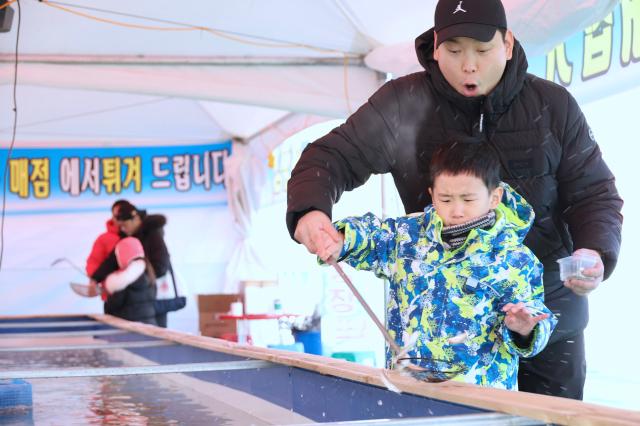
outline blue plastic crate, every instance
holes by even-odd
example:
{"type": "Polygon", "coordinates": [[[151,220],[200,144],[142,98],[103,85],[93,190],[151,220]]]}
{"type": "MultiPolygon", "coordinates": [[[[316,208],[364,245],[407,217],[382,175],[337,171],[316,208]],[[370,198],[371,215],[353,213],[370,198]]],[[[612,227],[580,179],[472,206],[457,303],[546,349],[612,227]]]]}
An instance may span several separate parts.
{"type": "Polygon", "coordinates": [[[3,380],[0,380],[0,410],[23,408],[31,408],[33,403],[32,396],[32,391],[31,384],[21,379],[7,379],[3,380]]]}

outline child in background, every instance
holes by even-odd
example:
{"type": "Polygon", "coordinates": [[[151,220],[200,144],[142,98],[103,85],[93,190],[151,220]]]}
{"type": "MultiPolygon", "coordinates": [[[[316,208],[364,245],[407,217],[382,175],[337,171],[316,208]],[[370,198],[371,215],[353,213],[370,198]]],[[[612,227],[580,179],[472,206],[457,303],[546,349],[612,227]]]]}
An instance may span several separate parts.
{"type": "MultiPolygon", "coordinates": [[[[430,168],[431,186],[428,190],[434,202],[424,212],[393,219],[381,220],[369,213],[361,217],[351,217],[333,223],[341,237],[339,241],[332,240],[328,231],[319,255],[320,260],[339,259],[358,269],[373,271],[378,276],[389,280],[388,328],[399,347],[412,347],[406,355],[415,364],[434,371],[443,363],[461,366],[464,372],[452,379],[481,385],[510,389],[516,388],[519,357],[532,357],[544,348],[557,321],[543,302],[542,265],[535,256],[522,242],[533,222],[534,212],[528,203],[499,177],[500,165],[493,153],[482,144],[453,142],[441,145],[432,158],[430,168]]],[[[389,364],[392,356],[388,350],[387,359],[389,364]]]]}
{"type": "Polygon", "coordinates": [[[135,237],[126,237],[119,241],[115,247],[115,254],[119,269],[109,274],[102,285],[107,296],[104,305],[104,312],[131,321],[137,321],[153,325],[157,325],[155,318],[156,314],[154,305],[156,297],[155,275],[150,264],[146,259],[141,242],[135,237]]]}

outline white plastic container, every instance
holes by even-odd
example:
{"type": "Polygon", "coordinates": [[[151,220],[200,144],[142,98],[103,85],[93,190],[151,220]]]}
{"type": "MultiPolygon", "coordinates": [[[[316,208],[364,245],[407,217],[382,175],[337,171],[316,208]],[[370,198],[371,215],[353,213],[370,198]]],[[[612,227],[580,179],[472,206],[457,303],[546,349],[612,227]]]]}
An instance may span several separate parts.
{"type": "Polygon", "coordinates": [[[235,316],[239,316],[237,317],[243,316],[244,312],[243,302],[239,301],[235,301],[237,302],[232,302],[230,305],[230,309],[229,314],[235,316]]]}
{"type": "Polygon", "coordinates": [[[563,281],[573,278],[584,280],[593,280],[595,277],[587,277],[582,274],[583,270],[590,268],[596,265],[597,259],[596,257],[584,255],[574,255],[557,260],[560,270],[560,279],[563,281]]]}

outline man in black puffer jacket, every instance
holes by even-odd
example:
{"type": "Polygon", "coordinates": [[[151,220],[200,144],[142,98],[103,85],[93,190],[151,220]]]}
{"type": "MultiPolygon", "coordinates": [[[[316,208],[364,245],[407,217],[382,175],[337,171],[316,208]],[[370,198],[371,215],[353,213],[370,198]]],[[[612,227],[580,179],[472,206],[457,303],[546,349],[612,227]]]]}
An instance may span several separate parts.
{"type": "Polygon", "coordinates": [[[502,178],[520,193],[534,208],[537,219],[524,242],[544,264],[545,303],[560,319],[547,348],[535,358],[521,361],[518,384],[522,391],[582,399],[586,370],[583,333],[588,321],[587,295],[611,274],[616,264],[621,241],[622,201],[616,189],[614,177],[603,160],[597,143],[576,101],[563,87],[526,73],[527,61],[523,49],[507,28],[505,12],[499,0],[470,1],[440,0],[435,11],[435,27],[416,39],[416,52],[425,71],[388,82],[342,125],[306,148],[293,171],[288,186],[287,226],[292,236],[314,254],[336,236],[330,221],[332,207],[343,193],[364,184],[371,174],[391,173],[407,213],[420,211],[432,201],[425,190],[429,185],[429,160],[436,147],[452,139],[478,141],[494,152],[502,163],[502,178]],[[598,257],[596,266],[584,272],[594,280],[560,280],[556,260],[576,252],[598,257]]]}

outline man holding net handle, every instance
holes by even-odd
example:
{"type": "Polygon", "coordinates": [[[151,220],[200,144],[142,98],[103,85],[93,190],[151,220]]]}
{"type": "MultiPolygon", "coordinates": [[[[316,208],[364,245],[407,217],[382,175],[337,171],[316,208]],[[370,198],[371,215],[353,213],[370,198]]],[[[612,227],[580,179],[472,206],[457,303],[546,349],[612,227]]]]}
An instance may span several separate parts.
{"type": "Polygon", "coordinates": [[[426,70],[385,83],[346,123],[307,147],[293,171],[288,187],[287,225],[292,236],[316,254],[331,228],[331,208],[343,192],[361,186],[372,173],[391,173],[407,213],[420,211],[432,201],[424,190],[428,185],[430,157],[438,146],[450,139],[475,137],[501,161],[503,179],[527,200],[534,209],[536,219],[524,242],[544,264],[545,304],[560,318],[548,346],[534,358],[520,361],[518,390],[582,399],[586,370],[583,332],[588,320],[587,294],[597,287],[614,269],[620,248],[622,217],[620,213],[622,202],[615,186],[615,179],[602,158],[601,152],[577,103],[564,88],[526,73],[527,63],[524,51],[507,26],[504,8],[499,0],[440,0],[435,10],[435,26],[416,39],[417,58],[426,70]],[[556,260],[576,253],[586,253],[598,258],[595,266],[582,272],[591,279],[561,282],[556,260]]]}

